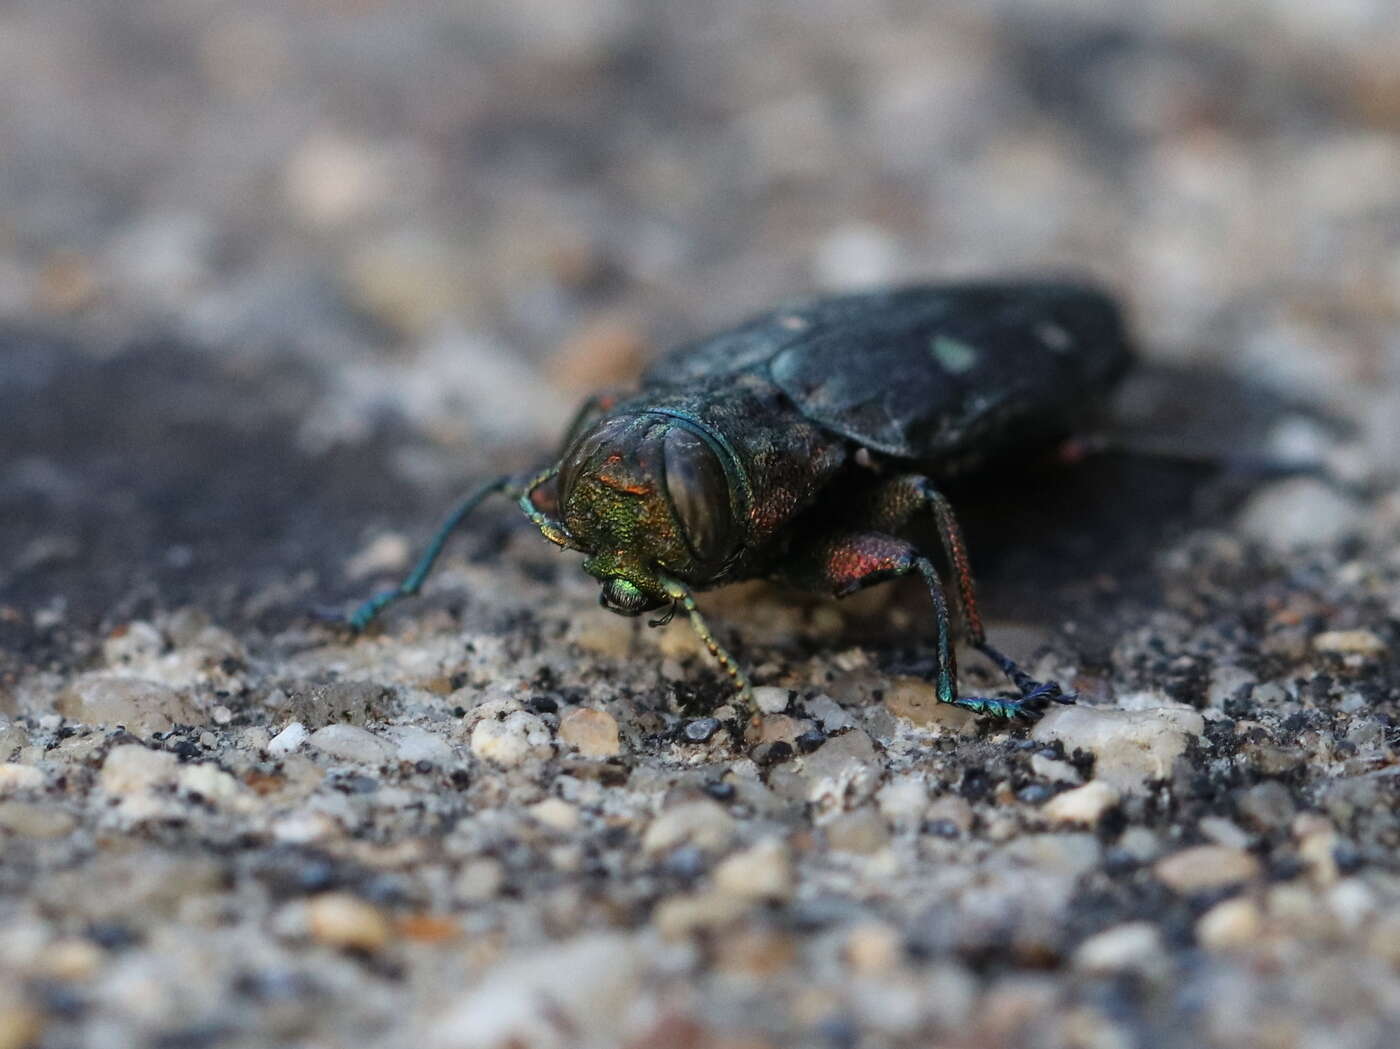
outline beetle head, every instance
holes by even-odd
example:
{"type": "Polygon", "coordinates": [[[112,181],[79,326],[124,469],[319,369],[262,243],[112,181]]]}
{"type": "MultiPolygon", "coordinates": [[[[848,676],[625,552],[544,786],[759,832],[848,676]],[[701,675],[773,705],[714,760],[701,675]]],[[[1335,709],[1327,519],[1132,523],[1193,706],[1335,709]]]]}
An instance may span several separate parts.
{"type": "Polygon", "coordinates": [[[736,467],[726,468],[727,449],[698,424],[667,414],[645,412],[605,417],[573,442],[560,463],[557,481],[558,503],[562,526],[572,544],[590,554],[583,568],[604,583],[600,599],[604,607],[631,617],[672,603],[661,575],[703,584],[721,574],[740,540],[738,498],[730,479],[736,467]]]}

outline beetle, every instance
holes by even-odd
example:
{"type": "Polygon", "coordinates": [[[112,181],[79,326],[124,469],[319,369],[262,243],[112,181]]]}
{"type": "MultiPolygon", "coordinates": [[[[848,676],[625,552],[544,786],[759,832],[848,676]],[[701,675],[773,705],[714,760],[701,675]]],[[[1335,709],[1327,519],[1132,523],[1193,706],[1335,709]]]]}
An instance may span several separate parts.
{"type": "Polygon", "coordinates": [[[963,534],[940,484],[1009,456],[1028,455],[1070,435],[1121,376],[1132,360],[1121,315],[1111,298],[1092,286],[1074,283],[1026,282],[914,286],[796,301],[668,353],[646,372],[636,393],[596,395],[581,407],[553,464],[526,477],[498,477],[472,493],[453,511],[402,585],[366,600],[349,618],[353,630],[363,630],[388,604],[418,592],[451,533],[489,494],[508,493],[549,542],[587,555],[581,567],[601,583],[601,606],[626,617],[664,609],[657,626],[680,609],[752,710],[750,679],[710,631],[693,594],[747,578],[769,578],[841,597],[885,580],[916,574],[925,584],[933,605],[936,696],[945,703],[998,717],[1033,716],[1051,702],[1074,702],[1058,684],[1036,682],[986,640],[963,534]],[[968,642],[989,657],[1018,688],[1016,698],[959,695],[950,607],[935,561],[903,532],[920,514],[933,520],[968,642]]]}

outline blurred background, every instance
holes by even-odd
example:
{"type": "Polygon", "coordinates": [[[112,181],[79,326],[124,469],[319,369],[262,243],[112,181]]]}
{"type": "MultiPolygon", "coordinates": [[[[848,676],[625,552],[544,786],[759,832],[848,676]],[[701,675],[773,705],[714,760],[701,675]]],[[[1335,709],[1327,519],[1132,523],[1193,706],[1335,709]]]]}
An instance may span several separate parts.
{"type": "MultiPolygon", "coordinates": [[[[1396,380],[1395,325],[1400,284],[1400,10],[1386,0],[1133,3],[1006,0],[996,3],[629,3],[618,0],[409,3],[31,2],[8,0],[0,10],[0,317],[74,328],[107,352],[152,331],[224,357],[287,357],[328,371],[365,418],[396,408],[432,431],[477,439],[534,432],[553,387],[569,398],[677,338],[715,327],[790,294],[934,277],[1076,269],[1109,282],[1133,304],[1147,352],[1162,359],[1211,359],[1320,396],[1396,380]]],[[[307,437],[353,439],[357,420],[311,405],[307,437]]]]}

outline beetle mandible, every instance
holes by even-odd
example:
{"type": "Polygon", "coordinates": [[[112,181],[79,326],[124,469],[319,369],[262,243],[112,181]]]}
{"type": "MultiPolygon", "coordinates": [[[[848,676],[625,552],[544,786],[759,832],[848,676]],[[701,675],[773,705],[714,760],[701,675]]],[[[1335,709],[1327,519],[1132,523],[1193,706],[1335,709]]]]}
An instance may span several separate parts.
{"type": "Polygon", "coordinates": [[[698,609],[693,593],[740,580],[765,577],[840,596],[907,574],[921,577],[933,602],[937,698],[962,708],[1003,717],[1034,714],[1050,702],[1074,701],[1056,682],[1037,683],[986,640],[962,532],[938,484],[1003,455],[1030,452],[1069,435],[1126,369],[1131,358],[1120,314],[1110,297],[1081,284],[1032,282],[919,286],[798,301],[668,353],[646,372],[636,394],[595,396],[580,410],[553,465],[527,477],[500,477],[475,490],[454,510],[404,583],[361,604],[349,621],[359,631],[390,603],[418,592],[452,531],[491,493],[508,493],[549,542],[587,554],[582,568],[601,582],[601,605],[626,617],[664,609],[663,623],[679,608],[748,702],[752,690],[745,672],[716,639],[698,609]],[[900,534],[921,513],[931,516],[956,593],[966,639],[999,666],[1021,692],[1017,698],[959,696],[950,611],[938,570],[928,554],[900,534]]]}

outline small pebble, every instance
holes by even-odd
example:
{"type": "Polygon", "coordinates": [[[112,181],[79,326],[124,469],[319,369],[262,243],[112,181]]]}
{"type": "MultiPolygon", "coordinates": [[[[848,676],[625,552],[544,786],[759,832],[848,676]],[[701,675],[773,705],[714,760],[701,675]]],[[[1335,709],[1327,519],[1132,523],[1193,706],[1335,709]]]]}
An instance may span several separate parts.
{"type": "Polygon", "coordinates": [[[99,778],[99,784],[107,793],[118,796],[128,796],[151,791],[174,782],[179,772],[179,762],[174,754],[155,750],[136,744],[126,744],[112,749],[104,762],[99,778]]]}
{"type": "Polygon", "coordinates": [[[863,922],[850,930],[845,939],[844,952],[847,960],[852,968],[863,974],[876,975],[890,972],[898,968],[902,959],[903,949],[902,939],[896,929],[882,922],[863,922]]]}
{"type": "Polygon", "coordinates": [[[883,818],[874,806],[864,806],[858,809],[837,815],[825,828],[827,844],[834,851],[865,855],[870,855],[884,848],[890,841],[889,831],[883,818]]]}
{"type": "Polygon", "coordinates": [[[899,677],[892,681],[885,697],[884,704],[889,713],[924,728],[934,728],[955,734],[976,732],[977,717],[970,712],[941,701],[934,685],[919,678],[899,677]]]}
{"type": "Polygon", "coordinates": [[[551,734],[548,726],[539,716],[522,711],[512,711],[500,720],[489,718],[478,722],[472,731],[470,743],[473,754],[502,768],[515,768],[529,760],[544,760],[552,755],[551,734]]]}
{"type": "Polygon", "coordinates": [[[794,874],[790,854],[786,845],[780,839],[770,838],[727,858],[715,868],[714,883],[717,889],[728,895],[749,900],[768,900],[781,902],[790,898],[794,889],[794,874]]]}
{"type": "Polygon", "coordinates": [[[1313,649],[1320,652],[1345,655],[1356,655],[1368,657],[1380,657],[1388,651],[1388,646],[1379,636],[1368,630],[1356,629],[1329,631],[1318,634],[1312,640],[1313,649]]]}
{"type": "Polygon", "coordinates": [[[65,837],[76,827],[76,820],[66,811],[52,805],[14,801],[0,802],[0,829],[20,837],[36,839],[51,839],[65,837]]]}
{"type": "Polygon", "coordinates": [[[760,712],[767,714],[780,714],[786,710],[792,697],[788,689],[766,686],[760,686],[753,689],[753,701],[760,712]]]}
{"type": "Polygon", "coordinates": [[[759,744],[751,749],[750,756],[754,763],[762,767],[767,767],[783,763],[791,759],[794,755],[794,749],[792,745],[783,739],[759,744]]]}
{"type": "Polygon", "coordinates": [[[1268,780],[1247,789],[1238,799],[1237,808],[1241,816],[1247,824],[1261,830],[1273,830],[1288,826],[1296,811],[1293,799],[1287,788],[1277,781],[1268,780]]]}
{"type": "Polygon", "coordinates": [[[729,845],[735,830],[735,821],[728,811],[714,801],[697,799],[676,805],[655,818],[642,836],[641,845],[644,854],[653,855],[686,844],[711,852],[722,850],[729,845]]]}
{"type": "Polygon", "coordinates": [[[691,742],[701,743],[706,742],[713,737],[720,727],[720,723],[718,719],[711,717],[703,717],[701,718],[693,719],[685,724],[683,734],[686,739],[691,742]]]}
{"type": "Polygon", "coordinates": [[[1153,868],[1157,878],[1169,887],[1182,894],[1221,888],[1250,881],[1260,874],[1260,862],[1251,854],[1239,848],[1220,845],[1201,845],[1180,850],[1158,861],[1153,868]]]}
{"type": "Polygon", "coordinates": [[[1222,817],[1205,817],[1197,824],[1201,834],[1213,843],[1239,849],[1247,848],[1251,842],[1251,837],[1234,822],[1222,817]]]}
{"type": "Polygon", "coordinates": [[[613,716],[607,712],[588,708],[575,708],[563,715],[559,725],[559,736],[562,741],[575,749],[584,757],[595,758],[607,758],[617,755],[620,751],[618,723],[613,716]]]}
{"type": "Polygon", "coordinates": [[[1199,712],[1185,707],[1159,707],[1137,710],[1106,709],[1078,705],[1058,707],[1048,712],[1032,730],[1032,738],[1042,742],[1060,741],[1068,754],[1080,748],[1095,755],[1095,775],[1123,793],[1143,792],[1149,782],[1167,778],[1177,757],[1184,753],[1189,740],[1204,733],[1204,720],[1199,712]]]}
{"type": "Polygon", "coordinates": [[[389,940],[391,933],[390,923],[378,908],[348,893],[332,892],[313,897],[307,904],[307,920],[309,933],[316,941],[342,949],[374,952],[383,948],[389,940]]]}
{"type": "Polygon", "coordinates": [[[876,792],[876,801],[883,816],[897,825],[916,826],[921,822],[929,806],[926,780],[917,775],[905,775],[891,779],[876,792]]]}
{"type": "Polygon", "coordinates": [[[399,762],[417,763],[424,762],[436,766],[444,766],[452,764],[455,758],[453,747],[444,737],[416,725],[398,725],[385,728],[383,735],[396,746],[396,757],[399,762]]]}
{"type": "Polygon", "coordinates": [[[1075,785],[1082,783],[1083,779],[1078,769],[1068,762],[1040,754],[1034,754],[1031,759],[1031,770],[1037,777],[1047,780],[1052,783],[1064,783],[1075,785]]]}
{"type": "Polygon", "coordinates": [[[1042,814],[1053,824],[1094,825],[1109,810],[1119,803],[1119,793],[1113,786],[1101,780],[1095,780],[1057,795],[1041,809],[1042,814]]]}
{"type": "Polygon", "coordinates": [[[244,789],[234,777],[211,763],[200,763],[181,766],[177,780],[178,788],[187,794],[193,794],[216,804],[229,804],[242,797],[244,789]]]}
{"type": "Polygon", "coordinates": [[[531,806],[527,810],[532,818],[543,825],[560,832],[567,832],[575,830],[579,823],[579,813],[576,807],[558,798],[548,798],[531,806]]]}
{"type": "Polygon", "coordinates": [[[955,795],[944,795],[933,800],[929,805],[924,817],[930,825],[942,822],[950,824],[954,829],[954,836],[959,833],[967,833],[972,827],[975,817],[972,807],[966,799],[955,795]]]}
{"type": "Polygon", "coordinates": [[[1230,950],[1248,946],[1256,942],[1260,937],[1264,923],[1263,916],[1257,904],[1249,898],[1241,896],[1230,899],[1218,904],[1205,913],[1198,921],[1195,928],[1196,937],[1201,946],[1211,950],[1230,950]]]}
{"type": "Polygon", "coordinates": [[[1148,971],[1167,961],[1160,931],[1153,923],[1142,921],[1128,923],[1105,930],[1084,941],[1074,953],[1074,964],[1077,969],[1092,973],[1111,973],[1125,971],[1148,971]]]}
{"type": "Polygon", "coordinates": [[[40,789],[44,783],[43,773],[33,766],[8,762],[0,764],[0,797],[24,791],[40,789]]]}
{"type": "Polygon", "coordinates": [[[348,724],[332,724],[316,730],[306,740],[309,746],[339,760],[372,765],[380,765],[389,762],[394,756],[393,748],[387,741],[365,728],[348,724]]]}
{"type": "Polygon", "coordinates": [[[92,725],[121,725],[135,735],[144,738],[159,732],[168,732],[177,724],[198,724],[203,719],[193,702],[180,692],[156,682],[114,676],[102,673],[93,673],[82,676],[57,698],[55,706],[59,713],[75,722],[92,725]]]}

